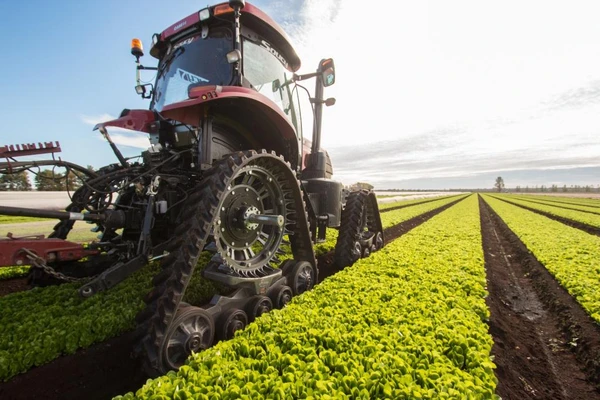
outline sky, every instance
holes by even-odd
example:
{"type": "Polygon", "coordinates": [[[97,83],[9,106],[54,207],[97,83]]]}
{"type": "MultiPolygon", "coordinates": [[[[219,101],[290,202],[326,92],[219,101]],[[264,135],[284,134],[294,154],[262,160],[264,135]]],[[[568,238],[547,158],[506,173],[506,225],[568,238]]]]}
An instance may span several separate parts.
{"type": "MultiPolygon", "coordinates": [[[[335,178],[347,184],[360,181],[373,183],[377,189],[492,188],[497,176],[502,176],[507,187],[545,185],[600,185],[600,23],[600,2],[539,0],[490,2],[460,0],[373,2],[350,0],[263,0],[252,2],[273,17],[289,35],[304,63],[300,72],[312,72],[321,58],[334,57],[337,82],[324,93],[337,99],[335,106],[324,109],[322,145],[331,153],[335,178]]],[[[122,108],[147,108],[149,103],[135,94],[135,63],[129,51],[131,38],[139,36],[149,49],[151,36],[208,4],[195,1],[158,2],[154,0],[33,2],[0,1],[0,33],[3,39],[3,61],[0,65],[0,111],[3,123],[0,129],[0,145],[60,140],[63,159],[96,168],[116,161],[107,143],[92,128],[95,123],[118,116],[122,108]]],[[[138,154],[147,141],[144,135],[112,134],[126,155],[138,154]]],[[[155,60],[147,55],[141,63],[155,66],[155,60]]],[[[303,128],[310,133],[310,121],[303,128]]]]}

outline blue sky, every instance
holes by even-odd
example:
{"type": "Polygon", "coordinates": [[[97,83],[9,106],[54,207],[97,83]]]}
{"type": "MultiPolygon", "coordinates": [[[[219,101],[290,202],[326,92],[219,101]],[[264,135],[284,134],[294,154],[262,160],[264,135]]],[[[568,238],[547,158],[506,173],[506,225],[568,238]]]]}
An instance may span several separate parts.
{"type": "MultiPolygon", "coordinates": [[[[130,53],[130,40],[135,37],[142,39],[146,53],[149,49],[152,34],[163,30],[175,22],[200,9],[206,2],[183,0],[169,2],[152,0],[138,1],[81,1],[69,0],[52,2],[35,0],[26,2],[0,1],[0,35],[3,39],[3,61],[0,65],[0,108],[3,122],[0,131],[0,145],[55,140],[59,140],[63,150],[60,157],[73,162],[98,167],[116,161],[107,143],[97,140],[91,125],[83,121],[106,115],[117,116],[123,108],[147,108],[149,103],[135,94],[135,69],[134,58],[130,53]]],[[[148,54],[141,61],[147,65],[155,65],[157,61],[148,54]]],[[[124,148],[125,153],[138,154],[139,149],[124,148]]],[[[270,8],[265,2],[255,1],[256,6],[270,8]]],[[[154,75],[148,71],[144,76],[148,79],[154,75]]]]}
{"type": "MultiPolygon", "coordinates": [[[[357,0],[253,1],[281,24],[291,37],[304,63],[301,72],[310,72],[321,58],[332,57],[336,60],[337,82],[325,95],[337,97],[336,106],[324,110],[323,143],[333,157],[335,177],[345,183],[368,180],[378,188],[471,188],[494,185],[489,176],[503,176],[507,185],[600,185],[600,24],[595,20],[600,13],[600,3],[594,0],[575,0],[567,4],[559,0],[511,0],[495,3],[474,0],[401,2],[387,3],[387,9],[364,7],[365,2],[357,0]],[[364,29],[371,20],[376,22],[372,30],[364,29]]],[[[116,161],[108,145],[91,130],[94,121],[117,116],[123,108],[147,108],[149,104],[134,93],[135,78],[134,59],[130,54],[130,39],[139,36],[148,51],[151,35],[207,5],[204,1],[70,1],[46,2],[36,0],[27,2],[0,1],[0,33],[3,39],[3,61],[0,65],[0,107],[3,122],[0,131],[0,144],[59,140],[63,148],[62,159],[97,167],[116,161]]],[[[122,146],[125,155],[139,154],[140,148],[122,146]]],[[[148,54],[141,60],[148,66],[156,63],[148,54]]]]}

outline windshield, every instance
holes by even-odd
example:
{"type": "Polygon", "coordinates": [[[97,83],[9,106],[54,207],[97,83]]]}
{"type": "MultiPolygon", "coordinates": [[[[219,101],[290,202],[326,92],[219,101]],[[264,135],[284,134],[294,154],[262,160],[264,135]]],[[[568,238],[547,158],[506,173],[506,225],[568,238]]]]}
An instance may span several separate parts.
{"type": "Polygon", "coordinates": [[[188,37],[177,42],[167,54],[161,59],[155,87],[154,109],[160,111],[167,105],[188,99],[188,86],[193,85],[228,85],[232,77],[232,67],[227,61],[226,54],[233,49],[231,31],[226,28],[212,28],[209,37],[203,39],[200,33],[188,37]]]}
{"type": "Polygon", "coordinates": [[[243,44],[243,70],[244,76],[252,85],[254,89],[274,102],[279,106],[296,128],[298,135],[301,135],[301,130],[298,103],[294,104],[293,83],[291,79],[293,74],[286,69],[287,61],[273,48],[264,40],[256,42],[244,37],[243,44]]]}

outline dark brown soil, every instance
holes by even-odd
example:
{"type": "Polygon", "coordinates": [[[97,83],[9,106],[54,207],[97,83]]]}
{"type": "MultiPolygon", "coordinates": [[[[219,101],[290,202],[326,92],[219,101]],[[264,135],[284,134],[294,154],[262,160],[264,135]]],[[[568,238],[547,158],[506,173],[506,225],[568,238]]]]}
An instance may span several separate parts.
{"type": "MultiPolygon", "coordinates": [[[[142,386],[146,380],[138,363],[131,355],[133,332],[129,332],[120,336],[79,351],[72,355],[61,357],[46,365],[35,368],[4,383],[0,383],[0,400],[38,399],[74,399],[105,400],[117,395],[136,390],[142,386]]],[[[384,235],[387,242],[397,238],[456,203],[461,199],[385,230],[384,235]]],[[[334,254],[331,252],[318,259],[321,281],[340,270],[334,263],[334,254]]],[[[0,289],[4,285],[0,281],[0,289]]]]}
{"type": "Polygon", "coordinates": [[[497,394],[504,399],[600,399],[599,385],[600,381],[598,363],[600,359],[600,330],[596,324],[535,258],[480,197],[481,222],[489,295],[486,301],[491,312],[490,331],[494,339],[493,353],[497,367],[496,374],[498,381],[497,394]]]}
{"type": "Polygon", "coordinates": [[[594,235],[600,236],[600,228],[589,225],[576,221],[562,217],[558,216],[539,210],[520,204],[515,203],[503,198],[495,197],[494,198],[530,211],[557,221],[569,226],[579,229],[588,233],[594,235]]]}
{"type": "Polygon", "coordinates": [[[27,278],[14,278],[12,279],[8,279],[0,281],[0,297],[6,296],[6,295],[17,292],[27,290],[30,288],[27,282],[27,278]]]}

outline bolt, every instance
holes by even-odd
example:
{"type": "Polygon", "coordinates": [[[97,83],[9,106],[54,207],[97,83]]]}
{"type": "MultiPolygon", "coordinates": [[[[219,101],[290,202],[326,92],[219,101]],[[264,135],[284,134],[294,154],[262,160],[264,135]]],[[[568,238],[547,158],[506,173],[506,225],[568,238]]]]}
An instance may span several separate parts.
{"type": "Polygon", "coordinates": [[[249,242],[245,242],[245,246],[249,246],[249,242]]]}
{"type": "Polygon", "coordinates": [[[221,207],[223,208],[220,210],[225,211],[225,207],[221,207]]]}
{"type": "Polygon", "coordinates": [[[235,244],[235,242],[231,242],[231,245],[234,246],[235,244]]]}
{"type": "Polygon", "coordinates": [[[232,191],[231,194],[234,195],[235,195],[235,191],[232,191]]]}
{"type": "Polygon", "coordinates": [[[20,259],[16,261],[16,264],[20,266],[21,265],[23,265],[23,260],[20,259]]]}
{"type": "Polygon", "coordinates": [[[246,188],[245,191],[248,192],[249,190],[249,188],[246,188]]]}
{"type": "Polygon", "coordinates": [[[224,232],[225,232],[225,228],[221,228],[221,231],[224,232]]]}
{"type": "Polygon", "coordinates": [[[221,221],[220,219],[217,221],[217,225],[221,225],[221,221]]]}

